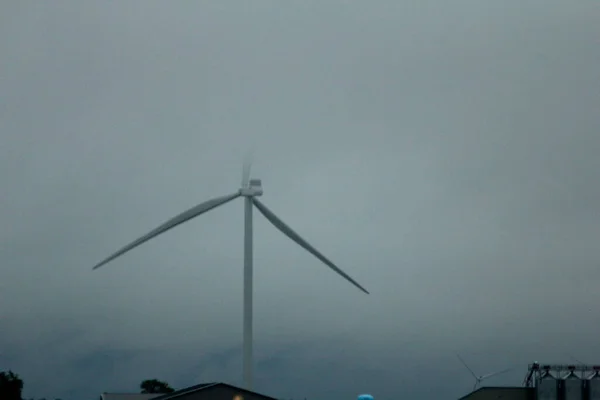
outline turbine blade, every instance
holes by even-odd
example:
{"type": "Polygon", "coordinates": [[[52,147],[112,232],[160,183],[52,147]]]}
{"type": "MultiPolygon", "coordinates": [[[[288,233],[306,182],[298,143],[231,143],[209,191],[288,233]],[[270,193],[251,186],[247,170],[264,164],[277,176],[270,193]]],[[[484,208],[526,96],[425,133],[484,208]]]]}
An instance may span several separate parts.
{"type": "Polygon", "coordinates": [[[96,269],[104,265],[149,240],[193,218],[222,205],[240,196],[239,192],[229,195],[215,198],[202,203],[174,217],[148,233],[127,245],[94,266],[93,269],[96,269]]]}
{"type": "Polygon", "coordinates": [[[459,354],[456,354],[456,355],[460,361],[472,375],[476,380],[477,381],[481,380],[480,379],[471,369],[462,358],[459,354]]]}
{"type": "Polygon", "coordinates": [[[569,357],[574,360],[576,362],[582,365],[584,365],[586,364],[576,358],[572,356],[569,357]]]}
{"type": "Polygon", "coordinates": [[[480,380],[488,379],[489,378],[498,375],[508,372],[512,370],[512,368],[508,368],[497,372],[487,374],[480,377],[480,380]]]}
{"type": "Polygon", "coordinates": [[[242,187],[246,187],[249,185],[250,175],[253,157],[252,153],[248,153],[245,159],[243,164],[242,179],[242,187]]]}
{"type": "Polygon", "coordinates": [[[321,261],[337,273],[343,277],[366,294],[369,294],[369,292],[332,262],[323,255],[295,232],[286,224],[280,219],[262,203],[254,197],[252,199],[253,203],[265,218],[275,226],[280,231],[321,261]]]}

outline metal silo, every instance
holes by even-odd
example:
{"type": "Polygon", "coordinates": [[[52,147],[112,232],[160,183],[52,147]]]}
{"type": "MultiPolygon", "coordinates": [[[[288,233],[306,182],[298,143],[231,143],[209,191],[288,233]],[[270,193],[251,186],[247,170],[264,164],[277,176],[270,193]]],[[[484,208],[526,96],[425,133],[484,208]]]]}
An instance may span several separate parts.
{"type": "Polygon", "coordinates": [[[584,380],[580,379],[572,370],[564,379],[563,383],[564,391],[564,400],[583,400],[583,388],[584,380]]]}
{"type": "Polygon", "coordinates": [[[588,393],[588,399],[591,400],[600,400],[600,372],[596,371],[587,381],[588,393]]]}
{"type": "Polygon", "coordinates": [[[546,371],[542,375],[538,380],[536,386],[536,400],[559,400],[558,393],[558,381],[550,372],[546,371]]]}

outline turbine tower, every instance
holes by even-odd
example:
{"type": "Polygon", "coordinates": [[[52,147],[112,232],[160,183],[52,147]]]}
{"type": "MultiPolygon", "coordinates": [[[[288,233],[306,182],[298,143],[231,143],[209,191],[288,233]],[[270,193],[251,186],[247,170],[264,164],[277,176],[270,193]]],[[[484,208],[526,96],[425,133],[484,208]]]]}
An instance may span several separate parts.
{"type": "Polygon", "coordinates": [[[473,387],[473,391],[475,390],[480,383],[484,380],[500,374],[505,373],[513,369],[511,368],[505,369],[500,371],[487,374],[478,376],[471,369],[461,357],[457,353],[457,356],[460,361],[471,374],[475,379],[475,383],[473,387]]]}
{"type": "Polygon", "coordinates": [[[253,386],[253,253],[253,241],[252,212],[254,206],[274,226],[285,235],[366,294],[370,294],[367,290],[322,254],[288,226],[258,199],[263,193],[261,179],[250,179],[250,164],[245,164],[243,169],[242,186],[237,192],[224,196],[211,199],[187,210],[172,218],[148,233],[137,239],[114,253],[94,266],[94,270],[102,266],[153,238],[173,228],[239,197],[244,197],[244,270],[243,307],[243,380],[246,390],[252,390],[253,386]]]}

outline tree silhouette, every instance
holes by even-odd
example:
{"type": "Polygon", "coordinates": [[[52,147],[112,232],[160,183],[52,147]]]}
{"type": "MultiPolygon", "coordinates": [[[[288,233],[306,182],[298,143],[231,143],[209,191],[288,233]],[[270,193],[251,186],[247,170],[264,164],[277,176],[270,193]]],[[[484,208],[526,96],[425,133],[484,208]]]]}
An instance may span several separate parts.
{"type": "Polygon", "coordinates": [[[16,374],[9,370],[10,371],[5,372],[5,371],[0,372],[0,399],[5,400],[22,400],[23,380],[16,374]]]}
{"type": "Polygon", "coordinates": [[[160,381],[156,379],[143,380],[140,385],[141,393],[171,393],[175,391],[169,384],[163,381],[160,381]]]}

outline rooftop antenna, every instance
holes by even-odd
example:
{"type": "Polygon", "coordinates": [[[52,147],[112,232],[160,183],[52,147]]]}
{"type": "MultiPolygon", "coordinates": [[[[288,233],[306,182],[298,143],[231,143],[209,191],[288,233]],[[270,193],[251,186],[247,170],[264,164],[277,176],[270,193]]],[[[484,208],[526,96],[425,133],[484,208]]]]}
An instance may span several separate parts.
{"type": "Polygon", "coordinates": [[[243,308],[243,382],[247,390],[252,390],[253,386],[253,259],[253,236],[252,211],[254,207],[276,228],[289,238],[314,256],[334,271],[366,294],[370,293],[363,287],[294,231],[277,216],[263,203],[257,199],[263,194],[261,179],[250,179],[251,157],[246,157],[242,173],[242,184],[240,189],[233,193],[206,201],[187,210],[167,221],[153,230],[130,243],[94,266],[93,270],[97,269],[140,245],[161,234],[198,216],[240,197],[244,197],[244,269],[243,308]]]}
{"type": "Polygon", "coordinates": [[[461,357],[459,354],[456,354],[458,359],[460,360],[460,361],[471,374],[474,378],[475,379],[475,383],[472,390],[473,390],[474,392],[478,385],[480,385],[483,380],[490,378],[494,376],[502,374],[512,370],[512,368],[510,368],[491,373],[490,373],[483,375],[476,375],[473,371],[461,357]]]}

